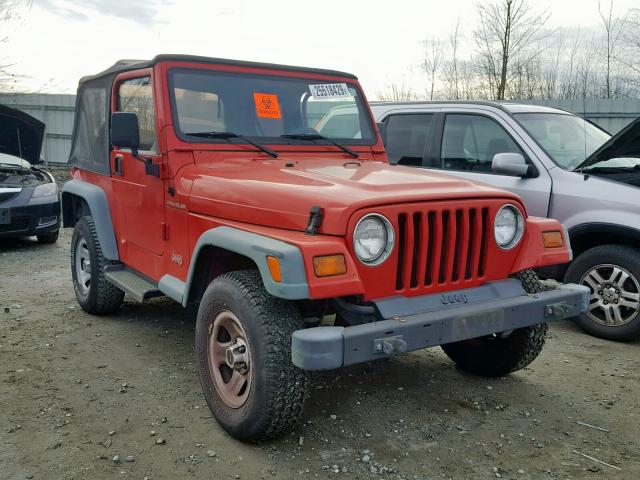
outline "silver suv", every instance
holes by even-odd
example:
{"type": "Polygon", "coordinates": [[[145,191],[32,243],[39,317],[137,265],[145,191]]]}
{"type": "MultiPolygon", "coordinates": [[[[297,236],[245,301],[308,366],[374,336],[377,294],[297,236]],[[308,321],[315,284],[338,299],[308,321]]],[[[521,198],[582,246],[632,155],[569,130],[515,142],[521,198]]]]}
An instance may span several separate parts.
{"type": "Polygon", "coordinates": [[[640,119],[633,122],[614,137],[595,125],[569,112],[551,108],[520,104],[484,102],[411,103],[373,103],[371,107],[378,122],[391,163],[435,169],[516,192],[524,198],[529,214],[559,219],[569,231],[575,257],[571,264],[539,272],[545,276],[588,286],[592,292],[590,308],[578,321],[584,330],[599,337],[615,340],[629,340],[640,337],[640,189],[640,119]]]}

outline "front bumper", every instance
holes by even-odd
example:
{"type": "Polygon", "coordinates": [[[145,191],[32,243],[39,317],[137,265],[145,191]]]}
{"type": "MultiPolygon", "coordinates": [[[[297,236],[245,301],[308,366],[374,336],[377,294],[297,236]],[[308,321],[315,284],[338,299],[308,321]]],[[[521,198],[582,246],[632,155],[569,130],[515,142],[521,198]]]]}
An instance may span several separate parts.
{"type": "Polygon", "coordinates": [[[394,297],[375,302],[376,309],[383,320],[350,327],[315,327],[294,332],[292,338],[292,361],[298,367],[305,370],[328,370],[434,346],[470,339],[576,316],[587,311],[590,292],[587,287],[572,284],[562,285],[555,289],[534,294],[527,294],[518,280],[510,279],[484,285],[476,288],[412,298],[394,297]]]}
{"type": "Polygon", "coordinates": [[[6,208],[4,204],[0,204],[0,209],[8,210],[8,222],[0,222],[0,238],[8,237],[32,236],[57,231],[60,227],[60,201],[55,202],[31,205],[12,206],[11,208],[6,208]]]}

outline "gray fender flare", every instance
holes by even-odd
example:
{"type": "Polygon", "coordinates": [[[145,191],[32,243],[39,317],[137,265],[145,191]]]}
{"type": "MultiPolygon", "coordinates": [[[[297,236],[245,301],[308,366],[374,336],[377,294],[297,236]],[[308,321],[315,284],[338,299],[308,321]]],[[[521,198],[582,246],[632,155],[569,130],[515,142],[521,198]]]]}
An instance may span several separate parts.
{"type": "Polygon", "coordinates": [[[165,275],[159,280],[158,289],[186,307],[200,252],[205,246],[212,246],[225,249],[247,257],[253,260],[258,267],[266,290],[272,295],[283,299],[294,300],[309,299],[309,291],[302,253],[296,246],[272,238],[231,227],[223,226],[205,231],[199,238],[194,248],[186,283],[170,275],[165,275]],[[267,256],[276,257],[280,262],[282,277],[282,282],[276,282],[272,279],[267,262],[267,256]]]}
{"type": "MultiPolygon", "coordinates": [[[[63,212],[70,212],[71,196],[77,196],[83,198],[86,202],[90,210],[102,252],[105,258],[112,260],[119,260],[117,244],[108,202],[106,194],[102,188],[93,184],[79,180],[74,179],[69,181],[63,186],[62,195],[63,212]]],[[[64,218],[64,227],[73,227],[73,218],[64,218]]]]}

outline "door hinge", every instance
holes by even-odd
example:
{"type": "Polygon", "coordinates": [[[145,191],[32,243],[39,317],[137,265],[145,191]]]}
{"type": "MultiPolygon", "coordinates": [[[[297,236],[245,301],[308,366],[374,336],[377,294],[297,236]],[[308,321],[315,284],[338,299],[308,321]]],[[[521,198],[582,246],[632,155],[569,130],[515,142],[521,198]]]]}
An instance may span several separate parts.
{"type": "Polygon", "coordinates": [[[163,240],[169,240],[169,227],[166,223],[162,222],[161,227],[162,225],[162,236],[163,240]]]}

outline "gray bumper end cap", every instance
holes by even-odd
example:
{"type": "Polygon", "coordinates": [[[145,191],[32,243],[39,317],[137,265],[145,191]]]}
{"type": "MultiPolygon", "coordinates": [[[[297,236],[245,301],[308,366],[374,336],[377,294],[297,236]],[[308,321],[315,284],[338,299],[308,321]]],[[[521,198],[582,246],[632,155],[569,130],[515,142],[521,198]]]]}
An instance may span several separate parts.
{"type": "Polygon", "coordinates": [[[344,355],[343,350],[343,335],[344,327],[330,326],[324,326],[295,331],[292,336],[292,362],[298,367],[305,370],[327,370],[336,369],[342,367],[344,355]]]}

